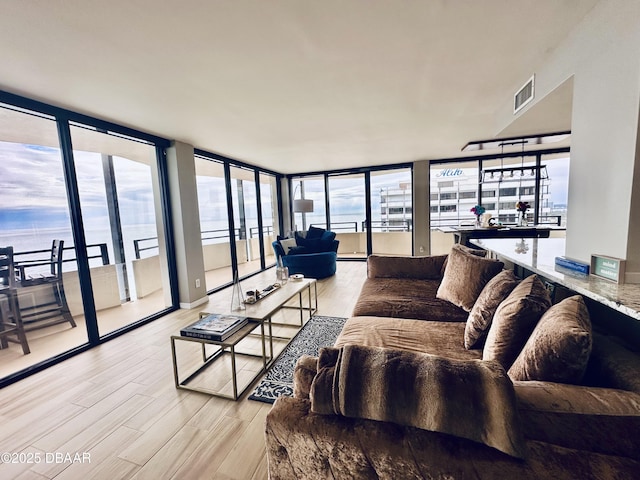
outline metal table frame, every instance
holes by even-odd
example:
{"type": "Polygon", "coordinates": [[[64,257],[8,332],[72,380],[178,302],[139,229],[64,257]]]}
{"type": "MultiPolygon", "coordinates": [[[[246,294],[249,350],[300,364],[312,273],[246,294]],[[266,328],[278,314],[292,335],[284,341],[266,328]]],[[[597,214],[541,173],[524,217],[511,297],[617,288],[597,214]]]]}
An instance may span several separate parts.
{"type": "MultiPolygon", "coordinates": [[[[229,399],[236,400],[246,392],[260,376],[264,374],[275,359],[274,354],[272,325],[298,326],[294,324],[278,323],[272,322],[273,315],[281,309],[286,308],[298,309],[300,313],[300,327],[304,326],[304,311],[309,312],[309,319],[318,310],[317,283],[315,279],[303,279],[299,288],[289,287],[294,292],[284,297],[279,296],[275,293],[262,300],[266,303],[248,305],[242,314],[249,317],[249,323],[224,341],[219,341],[176,335],[171,335],[171,347],[175,388],[189,390],[229,399]],[[229,395],[221,392],[188,385],[193,379],[199,375],[215,361],[221,358],[226,354],[231,356],[231,375],[233,394],[229,395]],[[182,341],[200,343],[202,351],[202,364],[181,381],[176,351],[176,341],[182,341]],[[237,376],[236,355],[248,356],[262,359],[262,367],[245,385],[239,386],[237,376]],[[260,337],[262,348],[262,355],[236,351],[237,345],[248,337],[256,335],[260,337]],[[284,305],[297,295],[299,306],[293,306],[284,305]],[[305,289],[308,293],[308,305],[304,307],[302,295],[305,289]],[[217,347],[215,352],[207,354],[206,345],[212,345],[217,347]],[[269,351],[267,356],[266,346],[267,336],[269,343],[269,351]],[[260,333],[254,333],[257,328],[260,328],[260,333]],[[312,304],[312,284],[314,292],[312,304]],[[265,333],[265,322],[268,326],[265,333]]],[[[279,339],[290,340],[290,337],[275,337],[279,339]]],[[[281,289],[286,291],[286,283],[281,289]]],[[[199,315],[209,315],[205,311],[199,315]]],[[[299,282],[290,282],[294,285],[299,282]]]]}

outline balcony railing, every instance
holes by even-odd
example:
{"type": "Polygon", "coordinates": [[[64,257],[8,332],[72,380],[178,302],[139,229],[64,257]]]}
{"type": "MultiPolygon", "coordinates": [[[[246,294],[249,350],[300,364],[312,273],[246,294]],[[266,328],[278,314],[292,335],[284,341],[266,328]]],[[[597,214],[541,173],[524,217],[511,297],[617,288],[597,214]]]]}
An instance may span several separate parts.
{"type": "MultiPolygon", "coordinates": [[[[16,264],[20,265],[20,262],[30,262],[34,267],[33,262],[43,262],[38,266],[49,265],[49,257],[51,254],[51,248],[48,249],[14,252],[14,257],[16,264]]],[[[100,243],[96,244],[91,244],[87,245],[88,260],[99,259],[100,265],[108,265],[110,262],[108,250],[106,243],[100,243]]],[[[64,247],[62,252],[73,251],[73,258],[66,258],[63,252],[63,263],[76,262],[76,252],[74,246],[64,247]]]]}
{"type": "MultiPolygon", "coordinates": [[[[158,237],[146,237],[148,238],[135,239],[133,240],[135,256],[138,260],[142,258],[142,252],[153,250],[157,253],[158,245],[158,237]]],[[[212,240],[229,240],[229,229],[215,229],[213,230],[206,230],[201,232],[201,239],[204,244],[212,240]]],[[[253,238],[258,236],[259,231],[259,227],[249,227],[249,238],[253,238]]],[[[267,225],[262,228],[263,235],[272,235],[274,230],[272,225],[267,225]]],[[[242,229],[238,228],[235,228],[235,238],[238,240],[242,239],[242,229]]]]}

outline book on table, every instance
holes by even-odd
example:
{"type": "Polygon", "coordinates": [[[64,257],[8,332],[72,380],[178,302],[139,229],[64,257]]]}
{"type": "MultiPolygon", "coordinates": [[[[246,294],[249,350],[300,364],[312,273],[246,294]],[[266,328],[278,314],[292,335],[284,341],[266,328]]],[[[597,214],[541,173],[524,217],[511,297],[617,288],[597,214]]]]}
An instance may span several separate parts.
{"type": "Polygon", "coordinates": [[[203,316],[196,322],[184,328],[180,332],[181,336],[191,337],[217,341],[223,341],[235,333],[249,322],[247,317],[225,314],[209,314],[203,316]]]}

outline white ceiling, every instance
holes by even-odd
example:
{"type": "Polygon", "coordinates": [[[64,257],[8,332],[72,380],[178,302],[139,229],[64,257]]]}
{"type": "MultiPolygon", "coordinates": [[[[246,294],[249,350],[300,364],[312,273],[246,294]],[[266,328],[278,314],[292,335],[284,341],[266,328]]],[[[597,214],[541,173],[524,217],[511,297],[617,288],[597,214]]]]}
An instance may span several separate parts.
{"type": "MultiPolygon", "coordinates": [[[[462,156],[461,149],[468,141],[491,138],[498,133],[496,115],[590,9],[598,0],[207,0],[123,0],[107,2],[103,0],[0,0],[0,89],[41,100],[284,173],[294,173],[462,156]]],[[[565,86],[551,99],[519,117],[511,130],[518,135],[570,129],[570,101],[572,89],[565,86]]]]}

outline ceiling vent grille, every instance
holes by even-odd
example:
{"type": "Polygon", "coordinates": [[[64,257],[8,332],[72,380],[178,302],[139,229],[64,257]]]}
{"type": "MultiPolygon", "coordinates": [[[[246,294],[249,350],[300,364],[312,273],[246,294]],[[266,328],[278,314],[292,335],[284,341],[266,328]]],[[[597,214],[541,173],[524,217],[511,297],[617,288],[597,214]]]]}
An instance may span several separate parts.
{"type": "Polygon", "coordinates": [[[514,114],[516,113],[533,100],[534,96],[534,84],[535,74],[515,93],[514,98],[514,114]]]}

